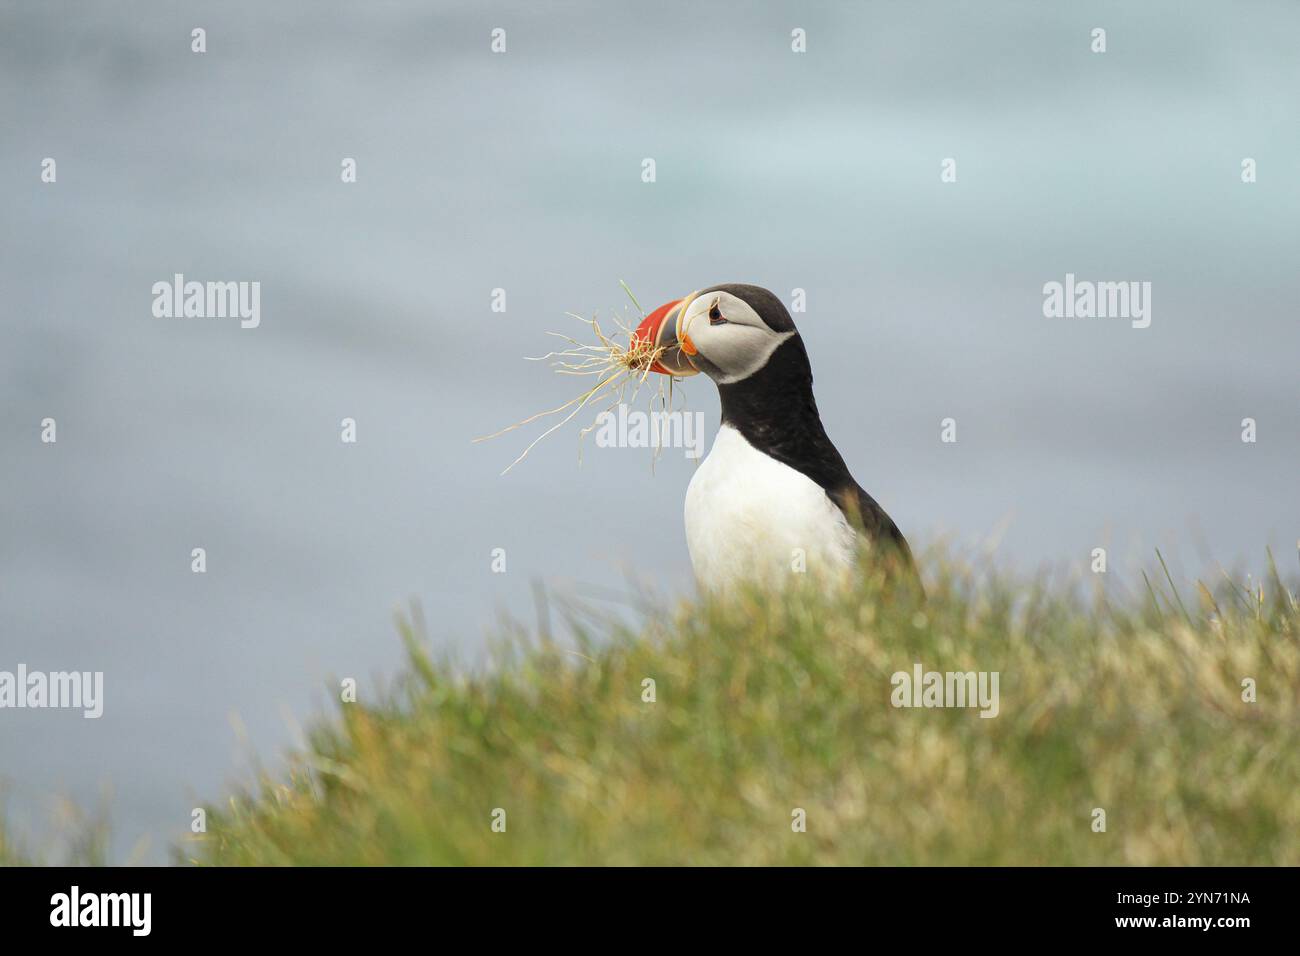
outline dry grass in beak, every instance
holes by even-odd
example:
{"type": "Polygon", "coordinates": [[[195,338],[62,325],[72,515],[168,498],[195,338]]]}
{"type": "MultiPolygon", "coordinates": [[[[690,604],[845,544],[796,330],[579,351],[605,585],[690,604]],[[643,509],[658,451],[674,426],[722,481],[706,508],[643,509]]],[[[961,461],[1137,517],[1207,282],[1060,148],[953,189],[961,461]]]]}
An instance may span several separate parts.
{"type": "MultiPolygon", "coordinates": [[[[634,339],[635,328],[615,315],[613,319],[616,329],[610,336],[605,333],[595,316],[588,319],[574,313],[566,314],[587,325],[595,336],[596,344],[586,344],[564,333],[552,332],[546,333],[568,342],[569,347],[536,357],[525,357],[529,361],[549,361],[553,369],[560,375],[592,376],[598,379],[594,386],[560,406],[534,414],[493,434],[474,439],[476,443],[498,437],[540,419],[568,412],[563,418],[548,428],[528,445],[524,451],[500,473],[505,475],[545,438],[575,418],[583,409],[596,404],[605,404],[595,421],[580,431],[580,440],[596,427],[603,412],[612,412],[621,404],[635,402],[650,375],[652,368],[667,349],[647,341],[634,339]],[[619,341],[619,337],[626,339],[626,346],[619,341]]],[[[671,410],[674,394],[674,376],[654,374],[660,378],[651,399],[651,408],[658,406],[661,411],[671,410]]],[[[644,313],[625,283],[621,284],[644,319],[644,313]]],[[[656,444],[655,459],[661,450],[656,444]]]]}

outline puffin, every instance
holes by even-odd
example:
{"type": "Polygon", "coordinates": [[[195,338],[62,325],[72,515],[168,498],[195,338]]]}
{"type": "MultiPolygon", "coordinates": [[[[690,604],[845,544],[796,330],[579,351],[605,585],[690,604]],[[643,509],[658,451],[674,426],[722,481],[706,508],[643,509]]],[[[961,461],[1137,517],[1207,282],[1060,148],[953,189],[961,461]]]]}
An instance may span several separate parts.
{"type": "Polygon", "coordinates": [[[650,370],[679,378],[702,373],[717,385],[722,417],[714,443],[688,484],[684,511],[686,538],[694,575],[702,590],[726,593],[750,582],[770,587],[793,582],[800,573],[822,581],[845,580],[863,561],[881,569],[889,586],[901,581],[920,590],[920,580],[906,539],[890,516],[856,480],[824,429],[813,393],[813,376],[805,345],[788,310],[774,293],[755,285],[731,283],[712,286],[663,305],[645,317],[633,334],[633,344],[648,343],[658,355],[650,370]]]}

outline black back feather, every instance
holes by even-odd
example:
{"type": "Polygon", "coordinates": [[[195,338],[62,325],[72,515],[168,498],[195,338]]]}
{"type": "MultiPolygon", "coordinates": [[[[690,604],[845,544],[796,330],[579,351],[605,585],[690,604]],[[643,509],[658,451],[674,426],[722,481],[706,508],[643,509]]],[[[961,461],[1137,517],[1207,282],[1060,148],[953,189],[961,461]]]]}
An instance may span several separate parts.
{"type": "Polygon", "coordinates": [[[905,577],[920,584],[909,546],[900,530],[881,506],[854,480],[844,460],[825,432],[812,390],[812,373],[805,346],[779,299],[765,292],[786,319],[782,329],[767,314],[771,309],[770,302],[761,301],[762,309],[755,305],[746,286],[715,286],[745,298],[768,324],[779,331],[796,331],[777,348],[763,368],[742,381],[719,385],[723,423],[735,427],[753,447],[809,477],[822,488],[850,522],[905,577]]]}

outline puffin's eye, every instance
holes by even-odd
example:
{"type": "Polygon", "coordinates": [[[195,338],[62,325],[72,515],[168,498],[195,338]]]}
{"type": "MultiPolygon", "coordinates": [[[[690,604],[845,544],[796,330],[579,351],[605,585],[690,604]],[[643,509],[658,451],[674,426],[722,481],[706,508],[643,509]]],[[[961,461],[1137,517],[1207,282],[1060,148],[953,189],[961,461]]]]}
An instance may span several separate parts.
{"type": "Polygon", "coordinates": [[[720,310],[718,303],[716,301],[710,309],[709,314],[710,324],[713,325],[723,324],[727,322],[720,310]]]}

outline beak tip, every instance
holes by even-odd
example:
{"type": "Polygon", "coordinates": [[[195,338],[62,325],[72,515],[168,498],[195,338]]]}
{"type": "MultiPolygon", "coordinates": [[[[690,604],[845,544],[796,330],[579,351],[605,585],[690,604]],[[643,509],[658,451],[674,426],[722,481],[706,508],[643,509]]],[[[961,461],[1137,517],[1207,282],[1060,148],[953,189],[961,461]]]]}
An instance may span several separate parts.
{"type": "Polygon", "coordinates": [[[682,354],[694,354],[694,348],[689,353],[677,339],[677,310],[684,300],[678,299],[661,306],[645,317],[632,334],[631,343],[634,348],[648,342],[653,347],[663,347],[660,357],[651,367],[651,371],[672,376],[684,377],[696,374],[697,370],[682,354]]]}

